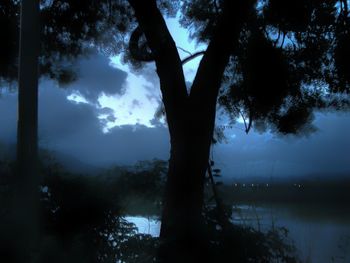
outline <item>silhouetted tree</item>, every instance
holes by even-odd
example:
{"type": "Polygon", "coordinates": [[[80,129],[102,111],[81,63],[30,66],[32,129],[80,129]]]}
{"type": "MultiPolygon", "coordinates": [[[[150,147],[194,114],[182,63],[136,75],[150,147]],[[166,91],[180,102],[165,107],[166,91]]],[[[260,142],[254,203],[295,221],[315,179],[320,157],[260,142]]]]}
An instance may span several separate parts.
{"type": "Polygon", "coordinates": [[[207,254],[208,242],[203,226],[202,210],[203,202],[203,184],[208,165],[209,152],[214,130],[217,99],[233,120],[241,115],[245,120],[247,133],[252,127],[259,129],[268,129],[285,134],[312,132],[311,124],[313,111],[319,109],[349,109],[349,61],[346,57],[349,51],[348,41],[350,37],[347,6],[347,1],[249,1],[211,0],[181,1],[182,24],[192,30],[192,38],[209,44],[201,61],[195,78],[189,91],[187,91],[181,61],[177,49],[155,0],[142,1],[128,0],[134,10],[138,25],[131,37],[130,52],[135,58],[146,61],[155,60],[171,139],[171,153],[162,219],[161,236],[162,240],[161,259],[165,262],[196,262],[211,261],[207,254]],[[141,42],[144,34],[147,43],[141,42]]]}
{"type": "MultiPolygon", "coordinates": [[[[85,47],[100,46],[101,50],[114,53],[117,42],[125,48],[124,38],[112,39],[120,32],[130,34],[129,51],[125,53],[125,59],[135,62],[155,61],[171,139],[171,151],[162,218],[160,259],[164,262],[206,262],[211,260],[208,251],[209,243],[202,214],[204,178],[208,167],[209,152],[214,130],[217,101],[234,121],[239,116],[244,118],[247,132],[252,128],[283,133],[307,133],[315,130],[312,126],[313,112],[320,109],[349,109],[349,23],[348,0],[300,0],[296,1],[230,0],[158,1],[154,0],[102,1],[53,1],[42,8],[49,25],[42,30],[52,37],[47,39],[49,49],[53,48],[59,55],[66,45],[75,51],[85,47]],[[168,30],[162,14],[173,14],[181,7],[181,23],[191,30],[193,39],[209,44],[201,61],[195,78],[189,91],[186,86],[182,66],[188,59],[181,61],[175,44],[168,30]],[[73,28],[79,37],[65,33],[67,28],[73,28]],[[89,19],[99,14],[101,20],[89,19]],[[88,22],[87,30],[80,24],[88,22]],[[95,33],[107,32],[99,35],[104,37],[96,37],[95,33]],[[90,8],[80,9],[86,5],[90,8]]],[[[52,56],[53,62],[62,61],[60,56],[52,56]]]]}
{"type": "Polygon", "coordinates": [[[19,84],[18,93],[18,139],[17,157],[19,165],[19,176],[23,177],[21,181],[32,181],[37,175],[37,113],[38,75],[39,36],[39,2],[36,0],[24,0],[21,4],[20,37],[19,75],[18,80],[19,84]]]}
{"type": "Polygon", "coordinates": [[[23,0],[21,3],[20,22],[19,67],[18,82],[19,86],[18,91],[17,154],[17,169],[15,181],[16,185],[15,191],[16,205],[14,213],[17,222],[19,220],[17,227],[22,234],[23,238],[19,243],[18,252],[23,258],[18,262],[25,261],[31,262],[30,252],[37,245],[38,231],[38,207],[39,199],[36,194],[39,180],[38,169],[38,147],[37,143],[38,101],[38,72],[39,40],[39,34],[40,30],[39,23],[39,0],[23,0]]]}
{"type": "MultiPolygon", "coordinates": [[[[115,6],[107,1],[99,3],[95,1],[71,1],[8,0],[0,2],[0,19],[3,37],[0,46],[1,51],[0,66],[0,85],[16,82],[16,75],[18,71],[18,117],[17,140],[17,171],[15,175],[15,197],[13,213],[15,223],[13,228],[22,236],[22,240],[16,238],[14,247],[19,251],[11,256],[15,262],[32,262],[36,256],[34,252],[38,249],[39,227],[39,196],[38,189],[39,183],[38,158],[38,80],[41,75],[47,76],[56,80],[61,84],[65,84],[74,80],[74,72],[69,67],[72,60],[82,55],[87,54],[93,49],[104,49],[107,34],[109,40],[112,35],[116,37],[115,30],[119,30],[118,26],[114,27],[110,25],[118,22],[111,15],[106,17],[106,11],[111,10],[115,11],[115,6]]],[[[108,48],[117,48],[109,43],[108,48]]],[[[119,12],[113,12],[117,17],[119,12]]]]}

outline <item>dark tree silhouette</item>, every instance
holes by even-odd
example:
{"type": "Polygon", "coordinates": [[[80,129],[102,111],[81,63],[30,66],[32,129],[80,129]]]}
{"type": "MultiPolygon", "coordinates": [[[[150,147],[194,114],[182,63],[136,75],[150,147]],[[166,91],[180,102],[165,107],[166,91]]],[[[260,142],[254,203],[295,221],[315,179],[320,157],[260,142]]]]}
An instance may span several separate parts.
{"type": "Polygon", "coordinates": [[[31,262],[30,252],[37,247],[38,235],[38,207],[39,199],[36,194],[39,180],[38,169],[38,147],[37,143],[38,109],[38,73],[39,41],[39,34],[40,30],[39,23],[39,0],[21,0],[20,25],[19,60],[18,89],[18,111],[17,134],[17,169],[15,181],[16,185],[15,192],[16,198],[15,217],[18,222],[17,229],[21,232],[23,237],[18,246],[18,252],[22,257],[19,261],[26,261],[31,262]]]}
{"type": "Polygon", "coordinates": [[[160,84],[171,140],[171,154],[163,207],[161,234],[160,259],[164,262],[210,262],[209,243],[202,214],[204,181],[208,166],[209,152],[214,133],[216,109],[219,103],[234,121],[240,115],[246,120],[246,132],[252,128],[283,133],[309,133],[313,131],[312,122],[314,110],[343,110],[349,108],[349,23],[348,0],[300,0],[296,1],[230,0],[158,1],[154,0],[102,1],[67,1],[53,1],[42,9],[47,26],[42,27],[46,37],[43,50],[56,50],[42,54],[57,54],[44,56],[42,72],[62,80],[71,80],[70,75],[59,67],[51,67],[55,63],[63,61],[60,54],[80,53],[85,47],[97,46],[104,52],[117,53],[116,47],[126,47],[121,33],[130,34],[129,50],[125,54],[125,59],[141,65],[143,61],[155,61],[160,84]],[[176,12],[177,7],[181,9],[182,25],[192,30],[192,38],[208,44],[191,87],[187,90],[180,57],[162,15],[176,12]],[[73,32],[66,33],[71,27],[73,32]]]}
{"type": "Polygon", "coordinates": [[[178,262],[184,259],[189,262],[211,261],[207,254],[208,242],[203,226],[202,210],[203,202],[203,184],[208,165],[209,152],[214,130],[217,99],[233,120],[240,116],[245,119],[247,132],[253,127],[260,129],[268,129],[285,134],[290,133],[304,133],[313,131],[312,122],[313,112],[318,109],[349,109],[349,61],[346,55],[349,51],[349,21],[347,1],[250,1],[209,0],[182,1],[182,24],[192,30],[192,37],[208,44],[189,92],[187,92],[180,58],[175,44],[168,30],[155,0],[143,1],[130,0],[129,2],[134,9],[139,26],[134,32],[130,46],[130,52],[136,59],[155,60],[171,139],[171,153],[162,219],[161,236],[162,240],[161,255],[162,262],[178,262]],[[140,30],[144,33],[148,47],[142,41],[140,30]]]}
{"type": "MultiPolygon", "coordinates": [[[[4,38],[0,45],[1,52],[0,65],[0,85],[16,82],[18,73],[18,116],[17,139],[17,170],[14,177],[14,206],[12,210],[14,221],[13,230],[23,238],[14,241],[13,247],[18,251],[11,256],[14,262],[31,262],[37,257],[36,252],[39,246],[40,213],[38,192],[40,180],[38,164],[38,85],[40,76],[45,76],[55,79],[62,85],[74,81],[75,73],[70,67],[72,61],[79,56],[89,54],[92,50],[100,49],[106,52],[106,40],[112,36],[117,37],[116,31],[123,31],[118,26],[116,16],[118,17],[117,7],[108,1],[98,3],[94,1],[71,1],[7,0],[0,3],[0,17],[2,33],[4,38]],[[108,10],[113,11],[114,16],[105,16],[108,10]]],[[[116,46],[108,43],[108,47],[117,50],[116,46]]],[[[127,24],[127,20],[123,20],[123,27],[127,24]]]]}

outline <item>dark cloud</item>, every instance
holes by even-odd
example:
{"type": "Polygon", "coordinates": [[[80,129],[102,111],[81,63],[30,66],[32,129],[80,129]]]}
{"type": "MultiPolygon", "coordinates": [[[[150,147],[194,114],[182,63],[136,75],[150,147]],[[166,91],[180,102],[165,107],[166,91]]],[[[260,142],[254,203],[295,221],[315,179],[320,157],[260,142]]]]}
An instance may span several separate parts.
{"type": "Polygon", "coordinates": [[[101,123],[97,117],[97,113],[103,112],[108,114],[111,111],[107,108],[99,110],[92,105],[84,103],[77,103],[67,100],[63,91],[51,87],[47,84],[45,89],[42,90],[40,108],[45,110],[40,111],[41,136],[49,148],[71,155],[80,160],[95,165],[104,165],[133,163],[138,160],[166,157],[169,151],[167,129],[154,129],[139,125],[135,126],[124,126],[113,128],[107,133],[103,133],[101,123]]]}
{"type": "Polygon", "coordinates": [[[142,102],[141,102],[138,100],[134,99],[133,101],[132,99],[132,109],[136,107],[141,107],[142,106],[142,102]]]}
{"type": "MultiPolygon", "coordinates": [[[[106,134],[100,134],[100,136],[96,137],[92,144],[86,147],[93,151],[94,155],[89,154],[86,150],[82,157],[91,161],[106,165],[116,163],[120,163],[131,164],[138,160],[143,160],[156,158],[167,159],[169,158],[169,145],[168,132],[166,128],[151,128],[141,125],[123,125],[125,126],[115,127],[106,134]]],[[[77,145],[76,149],[81,146],[77,145]]]]}
{"type": "Polygon", "coordinates": [[[51,82],[45,81],[47,82],[42,83],[42,87],[39,94],[39,138],[49,142],[54,138],[54,142],[58,139],[64,139],[87,129],[101,129],[100,125],[97,118],[97,111],[94,105],[86,103],[78,103],[66,99],[69,94],[67,90],[59,89],[53,86],[51,82]]]}
{"type": "Polygon", "coordinates": [[[110,122],[114,122],[118,119],[113,115],[108,115],[106,118],[107,121],[110,122]]]}
{"type": "Polygon", "coordinates": [[[98,98],[102,92],[107,95],[119,94],[123,94],[125,90],[124,89],[125,81],[127,77],[127,73],[110,65],[110,59],[107,57],[100,54],[95,54],[89,57],[81,59],[76,63],[75,67],[77,71],[77,80],[67,86],[68,89],[77,91],[79,93],[86,99],[91,102],[96,103],[98,98]]]}
{"type": "MultiPolygon", "coordinates": [[[[157,158],[167,159],[169,154],[169,142],[167,129],[163,127],[151,128],[140,125],[129,125],[113,128],[107,133],[102,133],[102,126],[100,121],[97,117],[100,112],[110,113],[109,108],[98,109],[93,105],[85,103],[78,103],[65,99],[70,94],[67,90],[56,88],[52,82],[44,81],[40,90],[39,99],[39,140],[42,147],[72,156],[77,159],[86,163],[97,166],[117,164],[132,164],[138,160],[157,158]]],[[[16,94],[10,94],[0,98],[0,121],[2,125],[0,131],[0,141],[10,143],[14,143],[16,138],[16,110],[17,106],[16,102],[17,98],[16,94]]]]}
{"type": "Polygon", "coordinates": [[[349,114],[327,113],[329,114],[317,114],[315,124],[319,130],[307,137],[280,137],[270,134],[260,134],[253,131],[247,135],[243,131],[236,129],[231,130],[236,134],[235,138],[231,139],[229,144],[218,145],[214,150],[215,155],[219,166],[221,165],[227,178],[259,176],[275,177],[282,176],[316,175],[320,176],[329,175],[350,175],[350,136],[350,118],[349,114]]]}
{"type": "Polygon", "coordinates": [[[108,114],[106,115],[114,114],[114,110],[110,108],[106,107],[102,107],[104,108],[100,108],[99,111],[100,114],[108,114]]]}

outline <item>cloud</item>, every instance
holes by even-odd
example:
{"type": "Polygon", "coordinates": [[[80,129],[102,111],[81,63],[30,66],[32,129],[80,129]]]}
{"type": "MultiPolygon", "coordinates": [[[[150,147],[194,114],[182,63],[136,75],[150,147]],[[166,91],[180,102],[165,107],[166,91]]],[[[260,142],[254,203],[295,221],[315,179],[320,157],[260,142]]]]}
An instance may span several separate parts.
{"type": "MultiPolygon", "coordinates": [[[[96,105],[85,103],[77,103],[71,100],[67,100],[67,96],[70,94],[68,90],[57,88],[53,82],[45,80],[41,84],[39,95],[39,139],[41,147],[48,148],[55,151],[69,155],[79,160],[94,166],[108,166],[114,164],[132,164],[139,160],[143,160],[156,158],[167,159],[169,155],[169,137],[167,129],[161,126],[155,128],[151,128],[141,125],[125,125],[113,128],[107,133],[103,133],[103,125],[98,117],[101,113],[109,115],[113,110],[106,108],[96,108],[96,105]]],[[[15,143],[16,137],[17,95],[14,93],[0,97],[0,120],[1,124],[0,135],[0,142],[15,143]]]]}
{"type": "Polygon", "coordinates": [[[87,129],[103,130],[97,118],[99,110],[92,104],[86,103],[77,103],[71,100],[67,100],[67,96],[69,95],[69,91],[55,87],[51,81],[44,81],[41,86],[39,96],[39,137],[41,140],[49,142],[54,141],[61,141],[74,134],[78,134],[87,129]]]}
{"type": "Polygon", "coordinates": [[[87,100],[93,103],[97,103],[99,96],[103,93],[107,95],[123,94],[125,90],[125,81],[127,77],[127,73],[111,65],[109,58],[101,54],[97,54],[79,60],[74,67],[76,68],[77,72],[77,80],[67,86],[68,89],[76,91],[77,93],[81,95],[87,100]]]}
{"type": "Polygon", "coordinates": [[[41,119],[42,128],[46,127],[46,131],[43,135],[47,140],[49,148],[74,156],[84,162],[96,165],[131,164],[138,160],[157,158],[167,158],[169,151],[169,146],[168,131],[163,127],[151,128],[141,125],[124,125],[110,129],[108,133],[103,133],[101,124],[97,117],[98,113],[102,112],[108,114],[112,111],[106,107],[98,111],[93,105],[80,103],[78,104],[71,101],[65,100],[64,95],[60,96],[55,88],[46,88],[47,94],[43,93],[42,102],[42,108],[50,109],[41,114],[41,119]],[[54,97],[56,98],[55,103],[48,104],[54,97]]]}
{"type": "Polygon", "coordinates": [[[114,128],[105,134],[97,132],[94,130],[85,131],[78,136],[72,136],[68,138],[56,148],[58,150],[63,151],[75,156],[79,155],[80,158],[86,162],[93,163],[97,165],[126,164],[132,164],[136,161],[156,158],[165,159],[169,158],[169,146],[168,131],[164,128],[160,127],[156,128],[151,128],[141,125],[125,125],[123,126],[114,128]]]}
{"type": "Polygon", "coordinates": [[[350,175],[350,136],[350,118],[349,114],[331,113],[325,114],[318,113],[316,116],[315,125],[319,130],[308,137],[281,137],[270,134],[260,134],[253,131],[247,135],[243,131],[236,129],[230,131],[237,136],[227,144],[218,145],[214,149],[214,155],[218,164],[227,178],[259,176],[266,176],[279,177],[305,175],[317,175],[321,176],[328,175],[350,175]]]}
{"type": "Polygon", "coordinates": [[[141,125],[125,125],[110,129],[108,133],[102,133],[102,124],[97,115],[102,113],[108,115],[107,119],[111,117],[112,110],[108,108],[97,109],[94,105],[83,103],[77,103],[66,99],[66,91],[57,89],[48,83],[45,83],[45,88],[41,90],[40,99],[40,128],[42,140],[48,148],[71,155],[84,162],[95,165],[131,164],[138,160],[157,158],[167,158],[169,151],[169,144],[168,133],[166,129],[161,127],[151,128],[141,125]]]}

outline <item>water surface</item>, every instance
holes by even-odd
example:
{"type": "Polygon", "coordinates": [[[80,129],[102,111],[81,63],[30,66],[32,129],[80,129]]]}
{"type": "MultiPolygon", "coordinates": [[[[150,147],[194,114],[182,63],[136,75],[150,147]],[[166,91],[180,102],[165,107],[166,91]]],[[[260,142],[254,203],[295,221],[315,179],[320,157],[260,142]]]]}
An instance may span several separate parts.
{"type": "MultiPolygon", "coordinates": [[[[346,263],[350,262],[350,214],[348,209],[333,206],[327,207],[311,205],[253,205],[241,204],[233,207],[232,221],[239,224],[250,226],[263,231],[267,231],[272,228],[285,227],[288,231],[289,238],[294,241],[299,256],[302,262],[309,263],[346,263]]],[[[153,236],[159,236],[160,227],[160,223],[155,216],[150,217],[138,216],[129,216],[126,220],[135,223],[140,233],[150,234],[153,236]]]]}

